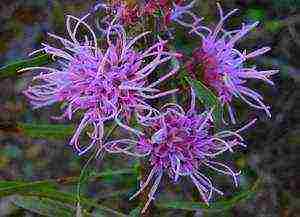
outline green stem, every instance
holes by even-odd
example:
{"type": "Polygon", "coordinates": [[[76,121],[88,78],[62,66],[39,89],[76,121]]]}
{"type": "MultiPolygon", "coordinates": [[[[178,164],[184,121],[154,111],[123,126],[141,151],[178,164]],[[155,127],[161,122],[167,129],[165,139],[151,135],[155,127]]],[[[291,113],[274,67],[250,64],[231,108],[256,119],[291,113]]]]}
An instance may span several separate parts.
{"type": "MultiPolygon", "coordinates": [[[[140,165],[141,171],[140,169],[141,175],[141,179],[143,183],[145,182],[150,171],[150,170],[149,166],[145,160],[140,160],[140,165]]],[[[148,199],[148,195],[150,191],[150,186],[149,186],[147,187],[146,187],[142,193],[141,192],[140,198],[142,206],[144,206],[147,202],[149,198],[148,199]]],[[[152,217],[153,215],[152,211],[153,205],[152,201],[151,203],[145,212],[141,214],[141,217],[152,217]]]]}

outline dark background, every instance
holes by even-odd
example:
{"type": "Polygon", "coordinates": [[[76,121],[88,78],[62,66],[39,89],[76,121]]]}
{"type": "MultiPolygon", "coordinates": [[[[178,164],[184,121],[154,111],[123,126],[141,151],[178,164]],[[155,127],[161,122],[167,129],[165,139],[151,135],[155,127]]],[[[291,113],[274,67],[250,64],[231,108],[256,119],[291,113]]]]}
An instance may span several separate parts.
{"type": "MultiPolygon", "coordinates": [[[[240,47],[254,49],[263,45],[272,46],[272,51],[263,57],[256,58],[258,67],[280,69],[280,74],[274,77],[275,87],[258,84],[252,84],[263,92],[267,103],[272,106],[272,119],[266,119],[263,114],[255,128],[251,129],[246,136],[248,140],[248,149],[244,151],[238,161],[239,164],[247,164],[262,180],[262,187],[254,197],[237,205],[227,213],[214,214],[218,216],[257,217],[296,217],[300,215],[300,106],[300,0],[226,0],[220,1],[225,11],[235,8],[240,8],[239,14],[232,19],[232,25],[244,21],[261,21],[261,25],[239,44],[240,47]]],[[[83,15],[95,1],[87,0],[0,0],[0,66],[20,58],[26,58],[28,53],[39,48],[41,42],[47,40],[46,32],[64,34],[64,14],[83,15]]],[[[67,147],[67,139],[32,139],[7,127],[0,127],[0,179],[7,180],[23,179],[28,180],[37,180],[67,176],[78,176],[85,159],[80,159],[74,155],[71,148],[67,147]]],[[[21,93],[33,76],[30,72],[21,78],[15,79],[5,79],[0,82],[0,118],[1,126],[6,126],[15,121],[53,123],[49,118],[52,113],[50,108],[32,111],[21,93]]],[[[105,183],[90,183],[86,190],[95,198],[111,194],[116,191],[120,191],[119,185],[124,185],[124,179],[121,184],[114,180],[105,180],[105,183]]],[[[0,199],[0,216],[23,216],[30,217],[38,215],[28,211],[21,210],[10,202],[10,198],[0,199]]],[[[128,195],[126,190],[124,195],[121,191],[119,197],[104,198],[103,202],[114,208],[126,210],[133,205],[128,202],[128,195]]],[[[200,1],[196,12],[210,21],[215,20],[215,1],[200,1]]],[[[165,211],[159,216],[203,216],[202,212],[165,211]]],[[[118,167],[120,160],[109,158],[100,166],[95,163],[97,169],[118,167]]]]}

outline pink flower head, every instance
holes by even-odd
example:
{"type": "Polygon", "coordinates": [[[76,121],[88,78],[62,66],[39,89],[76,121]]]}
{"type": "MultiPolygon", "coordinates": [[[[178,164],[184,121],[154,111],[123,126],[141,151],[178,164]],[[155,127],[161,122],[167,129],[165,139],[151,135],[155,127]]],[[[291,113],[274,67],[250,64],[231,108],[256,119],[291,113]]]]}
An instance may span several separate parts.
{"type": "Polygon", "coordinates": [[[169,16],[166,22],[168,23],[172,22],[170,21],[176,22],[183,26],[187,27],[191,27],[199,25],[200,21],[204,20],[202,19],[204,18],[200,18],[194,13],[192,11],[193,8],[196,3],[196,0],[194,0],[189,3],[190,4],[183,5],[181,2],[177,4],[174,1],[173,4],[173,9],[169,12],[169,16]]]}
{"type": "Polygon", "coordinates": [[[142,111],[154,109],[145,100],[155,99],[176,92],[177,89],[163,92],[156,88],[159,84],[177,72],[178,67],[174,67],[169,73],[167,73],[153,83],[149,83],[147,78],[158,66],[169,61],[179,55],[164,50],[166,41],[160,40],[155,44],[143,51],[136,51],[133,47],[136,42],[147,34],[148,32],[143,33],[132,39],[128,39],[122,26],[111,23],[106,32],[106,44],[100,50],[96,36],[92,29],[85,21],[88,15],[82,18],[78,18],[71,16],[67,16],[66,24],[70,40],[52,34],[48,34],[62,43],[63,48],[59,48],[53,47],[47,44],[43,44],[43,48],[39,50],[58,58],[57,64],[57,68],[41,67],[37,67],[24,69],[25,70],[37,69],[43,71],[33,79],[39,83],[29,87],[24,93],[30,101],[34,108],[38,108],[50,105],[58,102],[63,104],[65,112],[61,117],[67,117],[71,120],[74,113],[83,112],[83,116],[79,125],[70,143],[81,155],[96,145],[101,145],[101,140],[103,136],[103,125],[105,121],[114,120],[122,127],[137,132],[125,124],[121,123],[122,120],[128,121],[134,112],[142,111]],[[81,133],[89,124],[95,129],[88,135],[92,138],[89,147],[81,147],[79,143],[79,137],[81,133]],[[90,36],[86,35],[80,37],[85,40],[79,40],[77,36],[79,28],[84,27],[89,31],[90,36]]]}
{"type": "Polygon", "coordinates": [[[97,3],[94,8],[94,12],[100,9],[105,9],[110,15],[106,19],[110,19],[112,13],[116,16],[122,24],[131,25],[135,24],[140,21],[143,16],[152,16],[155,14],[161,14],[164,26],[168,26],[172,22],[176,22],[184,26],[190,27],[199,23],[203,19],[199,19],[191,10],[195,4],[196,0],[191,1],[189,4],[183,5],[186,0],[146,0],[145,2],[133,1],[115,0],[107,4],[102,3],[97,3]],[[192,19],[191,23],[188,22],[192,19]]]}
{"type": "Polygon", "coordinates": [[[144,14],[145,11],[138,2],[134,1],[117,0],[113,0],[111,1],[106,2],[108,3],[103,3],[101,0],[99,4],[98,2],[93,8],[93,11],[99,11],[103,10],[108,14],[102,21],[110,22],[112,19],[117,18],[119,22],[123,25],[133,25],[137,23],[144,14]]]}
{"type": "Polygon", "coordinates": [[[188,69],[195,78],[198,70],[203,73],[203,81],[216,92],[222,104],[227,107],[232,123],[236,122],[231,106],[232,100],[234,97],[240,99],[253,108],[264,110],[269,117],[271,116],[268,106],[263,103],[263,96],[246,86],[247,79],[259,79],[273,85],[275,84],[270,80],[270,76],[278,72],[278,70],[259,71],[254,67],[249,68],[245,66],[245,62],[249,59],[259,56],[269,51],[270,47],[263,47],[255,51],[248,53],[245,51],[240,52],[235,46],[237,42],[241,39],[250,31],[258,25],[258,21],[250,25],[244,25],[239,29],[231,31],[225,31],[223,28],[224,23],[231,15],[237,11],[236,9],[224,15],[220,5],[218,4],[220,20],[213,31],[207,27],[201,26],[194,26],[191,32],[194,32],[202,37],[202,45],[194,51],[192,59],[188,64],[188,69]],[[206,34],[202,33],[202,29],[208,33],[206,34]],[[196,68],[197,64],[198,65],[202,69],[196,68]]]}
{"type": "Polygon", "coordinates": [[[125,1],[119,0],[112,2],[111,8],[116,12],[116,15],[120,20],[122,24],[130,25],[134,24],[138,21],[144,11],[140,10],[139,5],[135,3],[130,4],[125,1]]]}
{"type": "Polygon", "coordinates": [[[196,25],[203,19],[201,19],[191,11],[194,6],[196,2],[196,0],[194,0],[189,3],[184,5],[185,2],[188,2],[185,0],[149,0],[146,5],[145,8],[145,14],[147,14],[151,15],[156,12],[158,12],[162,13],[164,23],[167,27],[171,22],[176,22],[184,26],[191,27],[192,25],[196,25]],[[191,18],[192,22],[190,23],[189,24],[191,18]],[[189,19],[189,21],[185,20],[189,19]]]}
{"type": "Polygon", "coordinates": [[[147,15],[151,15],[151,16],[155,13],[161,13],[161,14],[163,18],[165,26],[166,25],[170,24],[172,15],[175,8],[173,7],[179,5],[180,5],[185,1],[183,0],[148,0],[145,6],[145,14],[147,15]]]}
{"type": "MultiPolygon", "coordinates": [[[[234,131],[222,131],[213,135],[213,128],[211,112],[205,112],[201,114],[197,114],[195,110],[195,96],[192,91],[192,101],[190,110],[186,113],[182,107],[176,104],[169,104],[162,108],[163,112],[159,115],[144,117],[140,118],[141,123],[151,135],[140,136],[135,147],[135,152],[130,154],[141,156],[148,156],[152,168],[147,179],[141,186],[138,192],[131,197],[133,198],[143,191],[153,181],[153,185],[148,196],[148,201],[144,208],[144,212],[152,200],[162,178],[165,172],[173,182],[177,182],[181,177],[188,177],[195,185],[202,197],[204,201],[208,204],[214,192],[223,195],[223,193],[214,186],[212,181],[207,175],[203,174],[202,168],[206,167],[222,174],[228,175],[232,177],[235,185],[238,186],[238,178],[239,172],[235,172],[227,165],[216,160],[216,157],[227,151],[233,152],[233,148],[240,145],[244,147],[243,139],[238,133],[253,124],[255,120],[251,122],[241,129],[234,131]]],[[[119,143],[113,142],[108,149],[109,152],[122,152],[129,153],[130,145],[125,151],[124,141],[119,143]]],[[[129,143],[134,145],[134,142],[129,143]]]]}

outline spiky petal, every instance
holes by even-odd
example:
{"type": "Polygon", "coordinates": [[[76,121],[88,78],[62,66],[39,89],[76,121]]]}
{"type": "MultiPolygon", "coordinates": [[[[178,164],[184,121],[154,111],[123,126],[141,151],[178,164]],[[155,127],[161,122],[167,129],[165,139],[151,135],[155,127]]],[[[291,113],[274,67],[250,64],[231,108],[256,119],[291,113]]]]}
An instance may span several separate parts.
{"type": "Polygon", "coordinates": [[[91,28],[85,21],[89,15],[79,18],[68,16],[66,24],[70,40],[52,34],[48,34],[62,43],[63,48],[57,48],[43,43],[43,48],[39,50],[58,58],[57,64],[57,68],[51,68],[43,67],[22,69],[25,70],[32,70],[37,69],[43,71],[33,79],[40,83],[29,87],[24,93],[30,101],[34,108],[38,108],[50,105],[57,102],[63,103],[65,110],[62,116],[72,119],[74,113],[81,112],[83,116],[78,126],[70,143],[81,155],[96,145],[102,147],[103,125],[106,121],[113,120],[122,127],[137,133],[138,132],[121,121],[127,122],[132,116],[133,112],[146,111],[152,111],[153,109],[146,101],[149,99],[155,99],[176,92],[177,90],[160,91],[157,87],[159,84],[177,72],[178,67],[173,68],[159,79],[153,83],[149,83],[147,77],[161,65],[178,56],[178,54],[166,51],[165,48],[166,41],[160,40],[155,44],[143,51],[136,51],[133,47],[138,40],[150,32],[143,33],[132,39],[128,39],[122,26],[118,24],[110,23],[106,36],[106,45],[99,49],[96,35],[91,28]],[[79,143],[79,138],[82,132],[89,124],[95,129],[88,135],[92,138],[90,144],[86,147],[81,147],[79,143]],[[77,36],[79,27],[84,27],[88,30],[90,35],[80,36],[85,40],[79,40],[77,36]]]}
{"type": "Polygon", "coordinates": [[[185,3],[188,1],[182,0],[149,0],[144,2],[142,1],[132,1],[116,0],[106,4],[101,1],[97,3],[93,10],[103,9],[109,12],[110,15],[106,18],[111,18],[111,14],[115,15],[122,24],[133,25],[140,21],[142,17],[146,16],[149,17],[160,14],[164,25],[166,27],[173,22],[176,22],[184,26],[189,27],[199,24],[202,19],[197,16],[192,10],[196,2],[196,0],[191,1],[190,3],[185,3]]]}
{"type": "Polygon", "coordinates": [[[182,177],[188,177],[195,185],[202,197],[204,202],[208,204],[214,193],[222,195],[224,194],[214,186],[211,178],[203,173],[203,168],[209,168],[219,173],[231,176],[235,185],[238,186],[238,177],[240,173],[236,172],[227,165],[216,158],[220,155],[226,152],[233,152],[236,146],[245,146],[243,139],[239,133],[253,124],[256,120],[252,121],[241,129],[234,131],[222,131],[215,134],[212,133],[213,125],[211,121],[212,119],[211,115],[212,111],[197,114],[195,110],[195,96],[192,91],[192,101],[190,110],[185,112],[182,107],[176,104],[169,104],[162,108],[160,115],[157,114],[150,117],[140,119],[141,123],[150,134],[140,135],[136,145],[131,145],[135,142],[130,143],[126,150],[124,148],[124,141],[120,142],[113,142],[113,145],[106,147],[108,152],[119,153],[124,153],[139,156],[148,156],[152,168],[146,180],[139,189],[132,197],[133,198],[143,191],[153,180],[154,182],[148,196],[148,200],[143,210],[144,212],[152,200],[164,174],[168,174],[169,178],[175,183],[182,177]],[[135,149],[130,153],[130,149],[135,149]]]}
{"type": "Polygon", "coordinates": [[[199,78],[198,74],[202,74],[200,78],[209,86],[214,89],[223,105],[223,106],[227,107],[232,123],[236,122],[232,108],[232,102],[233,98],[238,98],[250,106],[257,109],[264,110],[269,117],[271,118],[270,107],[264,104],[263,100],[263,96],[246,86],[247,79],[258,79],[272,85],[274,84],[270,79],[271,75],[276,74],[279,70],[274,70],[260,71],[253,67],[250,68],[245,66],[246,61],[261,55],[269,51],[270,47],[263,47],[253,52],[240,51],[236,48],[236,44],[246,35],[258,25],[258,22],[248,25],[243,24],[241,28],[230,31],[224,31],[224,22],[233,14],[238,10],[233,10],[225,15],[219,4],[218,5],[220,16],[220,20],[214,29],[199,25],[197,26],[193,26],[191,32],[198,34],[202,39],[202,45],[194,51],[192,59],[187,64],[188,69],[195,78],[199,78]],[[200,68],[196,67],[200,65],[200,68]]]}

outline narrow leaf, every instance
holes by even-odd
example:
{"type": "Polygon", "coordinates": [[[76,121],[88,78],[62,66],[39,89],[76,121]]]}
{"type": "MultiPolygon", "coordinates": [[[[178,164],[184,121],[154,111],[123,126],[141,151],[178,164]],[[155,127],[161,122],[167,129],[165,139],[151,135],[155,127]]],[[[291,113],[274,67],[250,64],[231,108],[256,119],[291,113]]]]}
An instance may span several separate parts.
{"type": "Polygon", "coordinates": [[[139,217],[141,212],[141,207],[137,207],[131,211],[129,215],[129,217],[139,217]]]}
{"type": "Polygon", "coordinates": [[[49,181],[45,181],[29,182],[18,182],[12,181],[14,182],[4,181],[0,181],[0,198],[3,197],[19,193],[22,192],[20,193],[28,192],[36,190],[41,190],[45,188],[55,188],[55,184],[49,181]]]}
{"type": "Polygon", "coordinates": [[[230,209],[239,203],[248,199],[252,198],[257,192],[259,188],[261,181],[259,178],[253,185],[250,189],[242,191],[241,191],[230,198],[225,198],[211,203],[208,207],[206,204],[199,202],[176,201],[165,201],[159,200],[156,204],[156,206],[160,208],[173,209],[178,209],[190,211],[193,211],[201,209],[206,211],[209,212],[215,212],[224,211],[230,209]]]}
{"type": "MultiPolygon", "coordinates": [[[[14,131],[23,133],[25,135],[32,138],[57,139],[64,139],[68,137],[74,133],[75,127],[73,124],[54,124],[34,123],[25,123],[19,122],[18,124],[17,122],[17,127],[14,131]]],[[[105,140],[107,140],[111,134],[116,128],[117,125],[109,126],[109,127],[104,129],[107,131],[107,135],[105,136],[105,140]]],[[[83,130],[86,131],[87,129],[83,130]]]]}
{"type": "MultiPolygon", "coordinates": [[[[32,196],[36,197],[45,198],[61,202],[62,203],[66,203],[73,206],[77,203],[77,198],[75,194],[58,191],[54,185],[49,181],[43,181],[27,183],[25,182],[15,182],[11,183],[8,181],[1,181],[0,184],[1,188],[0,189],[0,198],[3,197],[16,194],[26,196],[32,196]]],[[[112,214],[115,216],[125,217],[126,215],[114,210],[99,204],[94,200],[83,197],[81,197],[81,204],[89,208],[94,207],[104,212],[112,214]]]]}
{"type": "MultiPolygon", "coordinates": [[[[31,182],[13,181],[0,181],[0,198],[16,194],[24,196],[31,196],[50,199],[50,200],[54,200],[62,203],[66,203],[74,207],[78,202],[75,194],[63,192],[57,190],[59,184],[68,184],[77,183],[80,179],[77,177],[67,177],[69,178],[64,178],[42,181],[31,182]]],[[[125,217],[126,215],[114,210],[99,204],[95,201],[86,197],[80,196],[80,201],[81,205],[90,208],[94,207],[97,210],[101,211],[101,213],[106,213],[111,214],[115,216],[125,217]]],[[[100,173],[93,173],[89,174],[88,179],[96,179],[103,178],[109,176],[113,176],[125,174],[134,174],[134,169],[124,169],[122,170],[118,170],[100,173]]],[[[85,214],[83,211],[83,217],[85,214]]]]}
{"type": "Polygon", "coordinates": [[[195,92],[197,97],[200,101],[200,102],[204,104],[204,106],[208,109],[212,109],[213,107],[213,115],[214,121],[218,127],[219,125],[220,127],[222,120],[222,107],[220,102],[217,96],[208,88],[201,82],[190,78],[186,75],[185,78],[187,82],[191,85],[195,92]]]}
{"type": "Polygon", "coordinates": [[[75,213],[75,208],[71,206],[68,206],[60,202],[55,201],[48,199],[36,197],[26,196],[28,197],[20,196],[16,196],[12,201],[15,205],[21,208],[25,209],[43,216],[54,217],[54,216],[65,217],[73,217],[75,213]]]}
{"type": "Polygon", "coordinates": [[[45,54],[41,55],[39,55],[39,56],[24,60],[20,60],[9,64],[0,68],[0,80],[3,79],[14,76],[20,75],[21,74],[25,72],[18,72],[19,70],[30,67],[36,67],[45,65],[51,62],[51,60],[49,56],[45,54]]]}
{"type": "MultiPolygon", "coordinates": [[[[58,185],[64,184],[62,185],[78,183],[77,182],[79,181],[79,177],[62,177],[64,178],[59,178],[50,180],[40,181],[31,182],[17,181],[5,181],[1,180],[0,183],[0,198],[2,197],[11,195],[17,193],[26,191],[27,192],[31,190],[38,189],[49,188],[56,189],[58,185]]],[[[129,169],[113,170],[100,173],[93,172],[89,175],[88,179],[90,180],[101,179],[107,177],[112,177],[122,175],[135,174],[136,176],[136,173],[133,168],[127,168],[129,169]]]]}
{"type": "MultiPolygon", "coordinates": [[[[41,197],[42,198],[46,198],[62,202],[63,203],[67,203],[71,205],[77,204],[77,198],[75,194],[68,193],[59,191],[54,189],[42,189],[38,191],[37,190],[25,193],[24,195],[35,196],[41,197]]],[[[113,216],[120,217],[126,217],[126,215],[110,208],[101,205],[96,201],[82,196],[81,195],[80,200],[81,205],[86,206],[84,207],[90,208],[94,207],[106,213],[113,214],[113,216]]]]}
{"type": "Polygon", "coordinates": [[[44,124],[18,123],[18,128],[27,136],[34,138],[60,139],[64,139],[73,134],[74,129],[73,125],[53,124],[44,124]]]}

